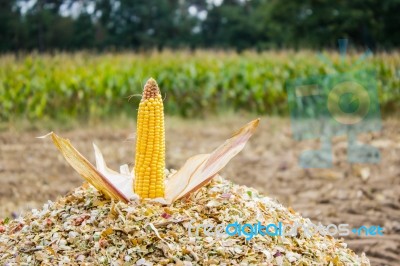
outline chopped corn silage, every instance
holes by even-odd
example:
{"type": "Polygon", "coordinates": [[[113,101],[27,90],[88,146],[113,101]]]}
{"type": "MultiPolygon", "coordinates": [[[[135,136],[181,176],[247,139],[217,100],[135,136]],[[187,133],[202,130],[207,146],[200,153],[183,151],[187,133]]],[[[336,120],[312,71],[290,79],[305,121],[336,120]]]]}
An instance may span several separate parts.
{"type": "Polygon", "coordinates": [[[206,236],[204,230],[200,229],[197,237],[194,229],[189,234],[189,225],[194,226],[201,224],[258,223],[265,224],[281,222],[285,224],[302,223],[309,221],[290,209],[284,207],[273,199],[260,195],[256,190],[235,184],[218,176],[211,183],[194,193],[188,199],[175,201],[171,206],[165,206],[149,201],[123,203],[107,200],[95,189],[88,185],[83,185],[64,197],[44,205],[43,209],[30,212],[19,218],[5,223],[0,234],[0,261],[2,265],[154,265],[369,265],[369,261],[364,254],[358,256],[340,240],[315,233],[309,238],[300,231],[296,237],[264,236],[258,235],[247,241],[244,236],[229,236],[225,234],[221,236],[206,236]]]}

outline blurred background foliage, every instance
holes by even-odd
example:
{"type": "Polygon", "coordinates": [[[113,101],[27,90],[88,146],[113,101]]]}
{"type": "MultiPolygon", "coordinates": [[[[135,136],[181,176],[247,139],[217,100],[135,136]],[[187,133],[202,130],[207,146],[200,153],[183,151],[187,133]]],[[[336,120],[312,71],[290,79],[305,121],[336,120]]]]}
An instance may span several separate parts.
{"type": "Polygon", "coordinates": [[[353,45],[364,48],[377,49],[393,49],[400,45],[400,36],[397,32],[400,24],[400,0],[387,0],[383,1],[369,0],[338,1],[332,0],[308,0],[304,1],[288,0],[209,0],[205,1],[193,0],[0,0],[0,51],[37,50],[41,51],[90,49],[97,50],[130,49],[142,50],[146,49],[183,48],[230,48],[238,50],[251,49],[263,50],[270,48],[335,48],[337,38],[349,38],[353,45]]]}
{"type": "Polygon", "coordinates": [[[119,113],[133,113],[139,97],[132,97],[129,102],[127,97],[133,94],[139,94],[146,79],[152,76],[156,78],[168,99],[166,109],[169,114],[191,117],[217,113],[222,110],[235,111],[243,110],[263,114],[288,114],[285,84],[290,79],[352,71],[355,63],[368,48],[375,54],[358,65],[373,71],[377,74],[379,96],[383,113],[393,113],[400,108],[400,57],[397,51],[400,41],[397,27],[400,23],[400,0],[375,1],[371,0],[338,1],[328,0],[309,0],[303,1],[285,0],[88,0],[0,0],[0,89],[0,121],[10,121],[15,118],[42,119],[96,118],[119,113]],[[336,52],[338,38],[348,38],[353,51],[343,64],[336,52]],[[325,50],[325,59],[317,56],[319,50],[325,50]]]}
{"type": "Polygon", "coordinates": [[[260,53],[248,51],[244,53],[207,51],[172,51],[137,53],[91,53],[85,52],[69,53],[14,55],[3,55],[0,59],[0,120],[8,121],[21,117],[31,120],[46,118],[59,120],[73,118],[94,119],[122,113],[134,116],[143,86],[147,78],[152,76],[156,78],[166,99],[164,108],[168,114],[192,117],[218,113],[222,111],[248,111],[261,114],[285,115],[289,112],[285,87],[287,82],[293,79],[363,70],[375,71],[382,113],[394,113],[400,109],[400,54],[395,52],[378,54],[360,61],[362,54],[351,52],[344,60],[338,53],[326,52],[322,55],[327,60],[323,60],[313,51],[273,51],[260,53]]]}

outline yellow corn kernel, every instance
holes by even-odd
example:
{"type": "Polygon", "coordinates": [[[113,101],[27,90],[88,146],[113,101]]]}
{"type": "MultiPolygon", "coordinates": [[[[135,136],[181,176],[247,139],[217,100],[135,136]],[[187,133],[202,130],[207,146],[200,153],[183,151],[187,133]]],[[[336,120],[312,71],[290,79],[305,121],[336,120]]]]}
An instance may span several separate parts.
{"type": "Polygon", "coordinates": [[[139,106],[137,124],[136,154],[135,157],[135,174],[134,191],[142,198],[153,198],[164,197],[165,190],[164,185],[165,153],[165,137],[163,107],[163,103],[158,86],[155,80],[150,78],[145,85],[142,96],[142,100],[139,106]]]}

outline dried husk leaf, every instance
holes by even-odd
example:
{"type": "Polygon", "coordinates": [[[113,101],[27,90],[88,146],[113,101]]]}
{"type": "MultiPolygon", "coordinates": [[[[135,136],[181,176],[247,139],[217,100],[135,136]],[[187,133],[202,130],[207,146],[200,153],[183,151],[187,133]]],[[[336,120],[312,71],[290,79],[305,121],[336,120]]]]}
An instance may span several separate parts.
{"type": "Polygon", "coordinates": [[[255,119],[244,126],[229,139],[210,154],[205,154],[197,155],[189,159],[180,170],[173,175],[168,181],[166,185],[166,200],[170,203],[195,191],[209,182],[219,171],[225,167],[227,163],[243,149],[248,139],[252,136],[259,124],[259,119],[255,119]]]}
{"type": "Polygon", "coordinates": [[[116,187],[103,175],[82,155],[72,146],[69,140],[57,136],[53,131],[50,135],[55,145],[59,150],[67,161],[81,176],[98,190],[110,198],[116,199],[124,202],[128,202],[128,198],[116,187]]]}
{"type": "Polygon", "coordinates": [[[210,154],[200,154],[192,157],[187,160],[181,169],[168,179],[165,186],[166,190],[165,193],[167,202],[171,203],[179,197],[180,193],[182,193],[188,185],[188,183],[193,175],[198,175],[201,170],[201,167],[205,165],[207,161],[210,157],[210,154]]]}
{"type": "Polygon", "coordinates": [[[134,193],[132,189],[133,185],[134,177],[134,173],[129,172],[129,167],[126,165],[122,165],[120,168],[120,173],[117,172],[107,167],[103,156],[99,148],[94,144],[93,145],[95,152],[96,164],[97,170],[113,185],[128,199],[135,199],[139,198],[137,194],[134,193]]]}

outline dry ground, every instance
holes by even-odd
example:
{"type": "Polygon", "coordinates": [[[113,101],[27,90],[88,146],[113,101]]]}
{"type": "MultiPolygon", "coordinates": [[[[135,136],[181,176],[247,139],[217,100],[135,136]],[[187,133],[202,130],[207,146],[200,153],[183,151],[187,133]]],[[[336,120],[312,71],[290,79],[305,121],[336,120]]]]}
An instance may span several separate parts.
{"type": "MultiPolygon", "coordinates": [[[[293,208],[304,216],[309,217],[316,223],[321,222],[326,225],[332,223],[346,223],[353,227],[364,225],[379,225],[384,227],[384,236],[366,237],[345,236],[345,240],[357,253],[366,252],[373,265],[394,265],[400,261],[400,187],[400,121],[392,120],[385,121],[381,133],[363,135],[360,139],[381,149],[381,158],[380,164],[350,164],[346,162],[347,139],[343,137],[335,138],[333,143],[335,163],[332,169],[302,169],[298,164],[298,157],[301,151],[318,145],[318,141],[296,142],[291,138],[289,119],[269,118],[264,117],[257,132],[242,153],[237,156],[223,171],[222,175],[238,183],[255,187],[267,195],[276,198],[285,205],[293,208]]],[[[55,200],[57,196],[63,195],[82,183],[82,179],[70,168],[52,144],[50,139],[36,139],[35,137],[48,133],[44,130],[24,132],[10,128],[0,133],[0,217],[17,216],[21,211],[39,207],[48,200],[55,200]]],[[[235,130],[252,118],[227,116],[204,121],[196,120],[184,121],[167,117],[167,164],[169,168],[179,168],[188,157],[200,153],[209,152],[224,141],[235,130]]],[[[57,133],[70,139],[75,146],[93,162],[94,158],[91,142],[95,142],[102,150],[111,168],[118,169],[120,164],[132,162],[134,157],[134,142],[127,140],[134,131],[134,122],[108,125],[82,126],[68,131],[54,128],[57,133]]]]}

